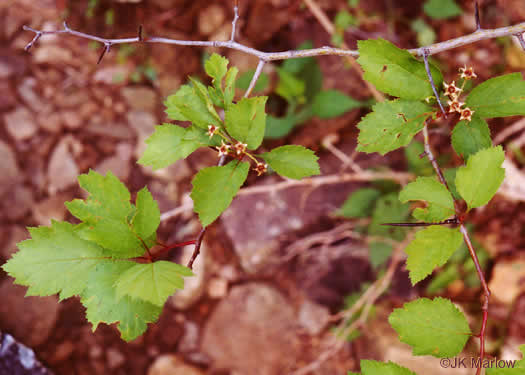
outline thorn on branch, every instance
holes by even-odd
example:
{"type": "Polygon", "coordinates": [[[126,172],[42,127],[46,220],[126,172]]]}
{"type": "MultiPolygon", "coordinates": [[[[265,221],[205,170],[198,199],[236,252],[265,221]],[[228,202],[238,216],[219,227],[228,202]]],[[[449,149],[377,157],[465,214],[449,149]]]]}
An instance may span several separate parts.
{"type": "Polygon", "coordinates": [[[139,24],[138,33],[138,40],[139,42],[143,42],[143,36],[142,32],[143,28],[142,23],[140,26],[139,24]]]}
{"type": "Polygon", "coordinates": [[[445,119],[447,118],[447,116],[442,104],[436,88],[433,79],[430,69],[428,61],[429,52],[425,47],[422,51],[422,56],[424,60],[425,68],[434,94],[437,100],[438,104],[445,119]]]}
{"type": "Polygon", "coordinates": [[[236,25],[239,17],[238,12],[238,0],[235,0],[234,3],[234,17],[232,21],[232,29],[230,41],[233,42],[235,39],[236,29],[236,25]]]}
{"type": "Polygon", "coordinates": [[[518,39],[523,50],[525,51],[525,40],[523,34],[524,33],[520,33],[515,35],[518,39]]]}
{"type": "Polygon", "coordinates": [[[108,42],[104,44],[104,49],[103,49],[101,54],[97,62],[97,66],[102,60],[102,59],[105,55],[105,54],[109,52],[112,44],[109,42],[108,42]]]}
{"type": "Polygon", "coordinates": [[[476,26],[476,30],[481,30],[480,15],[479,10],[479,6],[477,0],[475,3],[475,16],[476,26]]]}

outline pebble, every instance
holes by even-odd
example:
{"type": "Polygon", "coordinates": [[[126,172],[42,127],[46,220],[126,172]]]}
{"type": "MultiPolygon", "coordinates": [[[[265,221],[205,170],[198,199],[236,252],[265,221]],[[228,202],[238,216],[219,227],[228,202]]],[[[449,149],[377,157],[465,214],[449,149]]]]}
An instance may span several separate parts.
{"type": "Polygon", "coordinates": [[[28,77],[23,79],[21,83],[17,86],[18,93],[27,106],[33,110],[33,111],[38,112],[44,107],[44,103],[41,99],[40,95],[35,92],[35,89],[37,85],[37,80],[33,77],[28,77]]]}
{"type": "MultiPolygon", "coordinates": [[[[187,309],[201,297],[205,290],[205,285],[206,263],[208,250],[207,249],[207,243],[203,241],[200,253],[193,265],[193,270],[194,276],[190,277],[184,279],[184,289],[177,291],[170,299],[171,304],[177,309],[187,309]]],[[[183,264],[187,264],[192,256],[194,249],[194,245],[193,245],[183,247],[180,263],[183,264]]]]}
{"type": "Polygon", "coordinates": [[[212,4],[199,12],[198,26],[200,34],[207,36],[215,32],[225,21],[226,16],[224,8],[220,5],[216,4],[212,4]]]}
{"type": "Polygon", "coordinates": [[[70,151],[70,146],[74,140],[70,137],[65,137],[57,144],[52,153],[49,162],[47,171],[48,183],[48,191],[50,195],[54,195],[58,191],[65,189],[76,183],[79,172],[77,165],[70,151]]]}
{"type": "Polygon", "coordinates": [[[158,357],[153,363],[148,370],[147,375],[204,375],[205,373],[203,370],[187,364],[177,356],[172,354],[166,354],[158,357]]]}
{"type": "Polygon", "coordinates": [[[5,212],[8,219],[14,221],[21,219],[30,211],[33,205],[33,194],[31,189],[23,185],[19,185],[13,189],[4,197],[0,204],[5,212]]]}
{"type": "Polygon", "coordinates": [[[109,170],[117,177],[122,181],[127,180],[129,176],[131,168],[132,146],[128,143],[120,143],[116,146],[115,155],[112,156],[103,160],[95,169],[98,172],[105,175],[109,170]]]}
{"type": "Polygon", "coordinates": [[[18,167],[16,158],[15,154],[9,145],[1,140],[0,141],[0,196],[10,190],[22,177],[20,171],[18,167]]]}
{"type": "Polygon", "coordinates": [[[156,118],[151,114],[147,112],[143,111],[136,110],[132,110],[127,113],[127,116],[126,116],[130,126],[134,129],[138,137],[135,151],[134,156],[138,159],[141,157],[147,146],[145,140],[154,132],[154,128],[156,124],[156,118]]]}
{"type": "Polygon", "coordinates": [[[72,199],[72,195],[68,193],[59,193],[49,197],[39,202],[33,206],[33,217],[39,225],[50,225],[52,220],[61,221],[65,220],[67,214],[67,210],[64,203],[72,199]]]}
{"type": "Polygon", "coordinates": [[[32,114],[27,108],[23,107],[18,107],[17,109],[4,115],[5,124],[9,135],[17,141],[22,141],[32,137],[39,130],[36,124],[32,114]]]}
{"type": "Polygon", "coordinates": [[[156,107],[157,103],[157,95],[155,91],[148,87],[142,86],[126,86],[121,89],[121,94],[131,109],[144,111],[149,112],[154,111],[156,107]]]}
{"type": "Polygon", "coordinates": [[[106,350],[106,357],[109,369],[113,370],[117,368],[122,366],[125,363],[126,359],[124,355],[118,350],[114,348],[110,348],[106,350]]]}

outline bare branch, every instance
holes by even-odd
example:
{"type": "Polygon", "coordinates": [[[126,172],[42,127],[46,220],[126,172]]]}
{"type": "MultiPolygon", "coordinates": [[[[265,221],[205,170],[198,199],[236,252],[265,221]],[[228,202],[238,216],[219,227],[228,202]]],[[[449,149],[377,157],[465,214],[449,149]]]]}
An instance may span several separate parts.
{"type": "MultiPolygon", "coordinates": [[[[292,50],[280,52],[264,52],[254,49],[233,41],[195,41],[181,40],[159,37],[149,37],[141,41],[147,43],[160,43],[187,46],[216,47],[234,49],[257,57],[265,62],[307,57],[332,55],[357,57],[359,55],[358,51],[324,46],[325,47],[303,50],[292,50]]],[[[514,35],[520,35],[525,32],[525,22],[511,26],[494,29],[486,29],[477,31],[471,34],[423,47],[408,50],[409,53],[421,57],[426,49],[428,56],[459,47],[468,44],[474,43],[482,40],[514,35]]],[[[46,31],[36,30],[24,25],[24,29],[36,33],[35,38],[25,47],[28,49],[42,36],[54,34],[70,34],[82,38],[97,41],[106,45],[133,43],[141,42],[140,37],[113,39],[107,39],[76,31],[70,28],[64,23],[64,30],[46,31]]]]}
{"type": "Polygon", "coordinates": [[[260,75],[265,64],[265,60],[259,60],[259,62],[252,78],[250,82],[249,86],[244,95],[246,99],[251,93],[260,75]]]}
{"type": "Polygon", "coordinates": [[[236,33],[236,27],[239,16],[238,13],[238,2],[239,1],[235,0],[233,9],[234,11],[234,17],[232,21],[232,28],[230,40],[232,43],[235,39],[236,33]]]}
{"type": "Polygon", "coordinates": [[[425,68],[434,94],[437,100],[439,106],[441,110],[444,117],[444,118],[448,118],[442,104],[433,79],[429,65],[428,60],[428,51],[425,49],[423,52],[422,56],[424,60],[425,68]]]}

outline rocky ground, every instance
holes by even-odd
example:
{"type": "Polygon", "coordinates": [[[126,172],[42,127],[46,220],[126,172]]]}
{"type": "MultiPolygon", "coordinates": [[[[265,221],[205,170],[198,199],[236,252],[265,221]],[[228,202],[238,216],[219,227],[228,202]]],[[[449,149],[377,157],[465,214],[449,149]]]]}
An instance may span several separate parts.
{"type": "MultiPolygon", "coordinates": [[[[154,0],[80,1],[55,0],[3,0],[0,7],[0,264],[16,252],[16,243],[28,238],[27,226],[48,225],[50,221],[71,219],[63,203],[84,194],[78,187],[76,177],[92,168],[102,173],[111,170],[135,193],[146,184],[160,204],[161,213],[183,206],[178,215],[161,223],[161,238],[168,243],[192,239],[201,228],[189,205],[190,178],[202,167],[216,164],[215,152],[201,151],[157,173],[136,164],[155,125],[166,121],[161,102],[192,74],[203,77],[202,49],[154,45],[115,48],[97,65],[100,46],[67,35],[43,37],[28,55],[23,48],[34,35],[21,29],[23,25],[46,29],[57,29],[64,18],[72,28],[107,37],[134,36],[140,23],[148,33],[181,39],[228,40],[233,12],[229,1],[154,0]],[[108,10],[112,10],[112,23],[108,25],[108,10]]],[[[115,327],[102,325],[93,333],[79,301],[74,298],[58,303],[57,297],[24,297],[26,287],[15,286],[2,270],[0,277],[0,329],[34,350],[39,360],[57,375],[118,374],[178,375],[221,374],[282,374],[315,360],[328,343],[330,317],[341,308],[344,297],[361,289],[361,284],[377,279],[368,261],[368,250],[361,240],[328,241],[322,246],[308,238],[328,232],[341,223],[330,215],[360,183],[342,183],[317,187],[306,186],[242,195],[236,199],[217,225],[212,226],[194,269],[197,276],[187,281],[185,289],[169,299],[159,320],[143,336],[130,343],[122,342],[115,327]],[[303,257],[286,257],[293,243],[301,242],[303,257]]],[[[492,256],[488,272],[495,303],[491,304],[490,349],[514,357],[517,344],[525,342],[525,218],[521,151],[523,131],[501,139],[510,150],[504,192],[474,217],[478,237],[492,256]]],[[[358,369],[359,358],[394,360],[420,369],[424,374],[441,374],[439,364],[425,358],[417,363],[384,320],[393,306],[415,297],[420,290],[411,288],[404,267],[399,268],[388,295],[378,302],[376,316],[359,337],[313,373],[318,374],[341,374],[358,369]]],[[[240,42],[262,50],[285,50],[309,38],[317,46],[329,44],[329,37],[300,1],[284,0],[241,1],[240,42]]],[[[525,70],[525,55],[513,44],[489,40],[445,53],[437,57],[447,76],[465,62],[473,63],[482,79],[501,72],[525,70]]],[[[328,122],[313,119],[285,141],[307,145],[319,152],[323,175],[339,172],[342,163],[320,145],[327,133],[339,134],[338,148],[350,155],[355,146],[355,125],[364,112],[355,110],[328,122]]],[[[363,6],[364,12],[379,14],[364,25],[363,34],[385,37],[404,47],[416,46],[415,35],[402,21],[422,12],[409,1],[393,2],[374,0],[363,6]]],[[[358,74],[336,57],[319,58],[326,88],[337,88],[360,100],[370,96],[358,74]]],[[[486,27],[496,27],[525,21],[523,1],[486,1],[486,27]]],[[[472,3],[464,1],[465,15],[453,21],[434,23],[440,41],[473,31],[472,3]]],[[[460,286],[445,292],[464,306],[474,322],[480,319],[476,292],[460,286]]],[[[376,156],[359,156],[356,160],[362,168],[387,164],[403,170],[402,154],[391,153],[387,159],[376,156]]],[[[222,51],[241,72],[255,67],[258,60],[234,51],[222,51]]],[[[491,121],[492,134],[498,134],[521,119],[491,121]]],[[[344,1],[317,1],[331,17],[344,1]]],[[[185,263],[193,250],[189,248],[169,256],[171,260],[185,263]]],[[[270,185],[278,180],[272,176],[247,181],[250,186],[270,185]]],[[[347,42],[355,48],[355,36],[350,35],[347,42]]],[[[435,146],[447,151],[445,141],[435,146]]],[[[275,68],[267,66],[271,78],[275,68]]]]}

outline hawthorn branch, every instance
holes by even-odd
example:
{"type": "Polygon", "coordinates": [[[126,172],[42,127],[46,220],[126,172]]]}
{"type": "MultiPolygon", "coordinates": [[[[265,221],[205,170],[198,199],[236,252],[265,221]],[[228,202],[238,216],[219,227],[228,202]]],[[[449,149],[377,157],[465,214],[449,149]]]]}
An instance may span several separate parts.
{"type": "MultiPolygon", "coordinates": [[[[47,31],[37,30],[27,26],[23,26],[24,30],[30,31],[36,34],[34,38],[24,47],[27,51],[43,36],[57,34],[69,34],[81,38],[96,41],[104,44],[105,48],[118,44],[143,43],[159,43],[184,46],[225,48],[237,50],[257,57],[264,62],[284,60],[298,58],[332,55],[357,57],[360,53],[356,50],[352,50],[336,48],[326,46],[317,48],[302,50],[291,50],[279,52],[264,52],[247,46],[234,41],[200,41],[180,40],[161,37],[150,37],[144,38],[140,36],[129,38],[107,39],[70,29],[64,21],[64,29],[60,30],[47,31]]],[[[417,56],[422,56],[426,51],[428,56],[469,44],[483,40],[515,35],[523,40],[522,34],[525,32],[525,21],[515,25],[493,29],[483,29],[467,35],[419,48],[409,49],[408,52],[417,56]]]]}
{"type": "Polygon", "coordinates": [[[442,112],[445,119],[447,118],[447,116],[442,104],[438,93],[432,76],[428,61],[428,50],[424,49],[422,56],[424,60],[425,67],[429,81],[431,85],[434,94],[437,100],[439,106],[442,112]]]}
{"type": "MultiPolygon", "coordinates": [[[[471,241],[469,234],[461,219],[459,228],[472,259],[475,265],[476,270],[483,289],[484,301],[481,308],[483,316],[482,324],[480,332],[477,336],[480,340],[480,361],[483,361],[485,354],[485,340],[486,326],[488,318],[488,313],[489,301],[491,293],[487,284],[476,253],[471,241]]],[[[430,148],[429,137],[426,122],[423,129],[425,152],[429,159],[440,181],[450,193],[450,189],[436,160],[430,148]]],[[[462,214],[457,203],[456,199],[454,199],[454,204],[456,215],[459,218],[462,214]]],[[[477,368],[476,375],[481,375],[481,366],[477,368]]]]}

